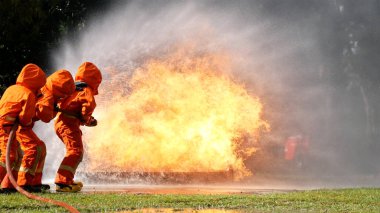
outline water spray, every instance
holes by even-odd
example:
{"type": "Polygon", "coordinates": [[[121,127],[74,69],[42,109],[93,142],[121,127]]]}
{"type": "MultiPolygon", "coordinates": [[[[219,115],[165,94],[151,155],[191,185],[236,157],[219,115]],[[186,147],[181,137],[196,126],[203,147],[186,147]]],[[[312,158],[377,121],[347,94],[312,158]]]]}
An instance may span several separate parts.
{"type": "Polygon", "coordinates": [[[18,128],[18,122],[16,121],[12,127],[9,137],[7,145],[6,154],[6,168],[8,176],[10,181],[17,191],[29,198],[34,200],[41,201],[46,203],[50,203],[55,205],[60,206],[66,209],[70,212],[75,213],[79,213],[79,211],[75,208],[64,202],[51,199],[38,196],[30,193],[26,191],[21,187],[19,186],[14,178],[11,170],[10,159],[10,149],[11,145],[14,140],[16,132],[18,128]]]}

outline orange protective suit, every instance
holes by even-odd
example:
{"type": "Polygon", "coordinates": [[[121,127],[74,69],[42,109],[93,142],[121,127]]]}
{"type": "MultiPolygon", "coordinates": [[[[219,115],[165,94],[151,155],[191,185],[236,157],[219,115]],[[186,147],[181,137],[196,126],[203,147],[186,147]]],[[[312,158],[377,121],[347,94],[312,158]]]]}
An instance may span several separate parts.
{"type": "Polygon", "coordinates": [[[70,96],[75,90],[75,84],[72,76],[69,71],[65,70],[58,70],[48,77],[45,86],[41,89],[42,97],[38,99],[36,106],[36,114],[37,118],[44,122],[48,123],[56,116],[57,112],[55,108],[58,102],[70,96]]]}
{"type": "MultiPolygon", "coordinates": [[[[35,114],[36,95],[40,89],[46,82],[46,77],[44,72],[35,64],[27,64],[21,71],[16,81],[16,85],[10,86],[4,93],[0,101],[0,133],[1,159],[0,174],[4,174],[3,170],[5,169],[6,155],[5,157],[7,143],[9,136],[10,129],[13,125],[17,118],[19,122],[19,128],[16,134],[16,138],[24,152],[24,156],[22,158],[20,170],[18,173],[18,183],[20,186],[31,185],[33,180],[34,175],[39,163],[46,155],[46,148],[43,142],[39,140],[32,130],[33,124],[33,118],[35,114]]],[[[10,152],[10,159],[15,178],[17,173],[18,167],[17,162],[20,158],[21,154],[18,148],[19,144],[14,142],[10,152]]],[[[12,188],[8,178],[6,176],[2,182],[2,188],[12,188]]]]}
{"type": "Polygon", "coordinates": [[[58,170],[55,181],[56,184],[61,184],[70,185],[74,183],[74,176],[77,168],[83,157],[83,152],[82,133],[80,129],[80,125],[92,126],[96,125],[96,120],[91,116],[96,106],[94,95],[98,95],[98,88],[102,80],[102,75],[98,68],[93,64],[89,62],[84,62],[78,69],[75,79],[78,82],[84,82],[87,86],[77,90],[69,97],[61,102],[59,106],[62,112],[58,112],[58,117],[55,123],[55,129],[58,136],[66,146],[66,154],[58,170]]]}
{"type": "MultiPolygon", "coordinates": [[[[59,100],[63,99],[67,97],[72,94],[75,90],[75,84],[72,76],[69,71],[65,70],[58,70],[51,75],[47,78],[45,86],[41,88],[42,97],[38,99],[36,106],[36,113],[37,119],[47,123],[55,117],[57,113],[55,107],[59,100]]],[[[44,167],[45,158],[42,158],[36,169],[32,185],[41,185],[43,167],[44,167]]]]}

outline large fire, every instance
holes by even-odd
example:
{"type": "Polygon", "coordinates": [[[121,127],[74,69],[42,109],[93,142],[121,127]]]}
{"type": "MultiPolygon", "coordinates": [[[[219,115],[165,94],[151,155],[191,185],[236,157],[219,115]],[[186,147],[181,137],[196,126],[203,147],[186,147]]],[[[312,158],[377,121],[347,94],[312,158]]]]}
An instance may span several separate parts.
{"type": "Polygon", "coordinates": [[[257,147],[257,141],[260,130],[267,129],[269,125],[260,118],[262,110],[262,105],[258,98],[249,94],[243,84],[237,83],[223,71],[232,69],[226,54],[190,54],[186,51],[180,50],[170,56],[147,61],[142,67],[134,71],[132,76],[121,80],[120,75],[115,75],[108,81],[103,82],[96,111],[99,124],[86,134],[87,155],[89,159],[88,170],[94,171],[161,172],[205,172],[228,171],[232,170],[237,179],[251,174],[244,164],[244,159],[253,154],[257,147]]]}

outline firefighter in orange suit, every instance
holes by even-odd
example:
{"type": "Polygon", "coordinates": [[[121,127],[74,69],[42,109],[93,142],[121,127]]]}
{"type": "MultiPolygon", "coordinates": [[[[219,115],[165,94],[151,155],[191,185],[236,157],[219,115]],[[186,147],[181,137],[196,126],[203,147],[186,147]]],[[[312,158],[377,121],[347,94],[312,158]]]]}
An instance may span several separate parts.
{"type": "Polygon", "coordinates": [[[82,133],[80,129],[80,125],[91,126],[97,126],[97,120],[91,116],[96,106],[94,96],[98,94],[98,88],[102,80],[102,76],[100,70],[92,63],[86,62],[81,64],[75,77],[76,90],[70,97],[59,103],[59,111],[57,119],[55,123],[55,131],[66,147],[66,154],[59,168],[55,179],[56,187],[56,191],[61,192],[76,192],[81,190],[84,185],[80,182],[74,182],[74,176],[77,168],[83,157],[83,152],[82,133]]]}
{"type": "MultiPolygon", "coordinates": [[[[72,76],[69,71],[65,70],[58,70],[48,77],[45,86],[41,90],[42,96],[38,100],[36,106],[36,120],[40,119],[42,121],[47,123],[51,121],[55,117],[57,113],[56,108],[58,101],[62,100],[70,96],[75,90],[75,85],[72,76]]],[[[45,189],[50,188],[48,185],[43,185],[41,184],[43,167],[44,165],[44,159],[42,159],[36,170],[32,185],[40,185],[45,189]]]]}
{"type": "MultiPolygon", "coordinates": [[[[32,129],[34,123],[33,119],[35,115],[35,107],[37,95],[46,82],[46,77],[41,68],[34,64],[27,64],[21,71],[16,81],[16,85],[10,86],[4,93],[0,101],[0,134],[1,158],[0,173],[3,177],[5,173],[6,153],[6,147],[10,131],[15,122],[19,121],[19,127],[16,134],[16,139],[20,144],[24,154],[21,161],[21,167],[18,168],[17,161],[20,156],[18,149],[18,143],[13,142],[10,152],[10,162],[12,166],[12,170],[15,177],[17,178],[17,172],[19,168],[17,184],[27,190],[33,191],[33,180],[36,170],[42,159],[44,159],[46,152],[45,144],[36,136],[32,129]]],[[[2,192],[8,189],[12,189],[6,176],[2,182],[2,192]]]]}
{"type": "Polygon", "coordinates": [[[47,81],[44,87],[41,88],[42,97],[38,99],[36,106],[36,114],[37,118],[44,122],[48,123],[56,116],[57,112],[56,105],[57,107],[58,102],[63,100],[71,95],[75,90],[75,84],[72,76],[69,71],[63,69],[55,72],[47,78],[47,81]]]}

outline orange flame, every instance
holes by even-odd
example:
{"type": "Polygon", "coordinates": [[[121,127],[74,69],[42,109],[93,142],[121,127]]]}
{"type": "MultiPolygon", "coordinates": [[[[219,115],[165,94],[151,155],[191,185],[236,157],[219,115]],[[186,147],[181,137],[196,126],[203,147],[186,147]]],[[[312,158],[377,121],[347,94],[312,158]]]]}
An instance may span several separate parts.
{"type": "Polygon", "coordinates": [[[235,82],[223,72],[231,68],[227,55],[213,54],[194,55],[182,49],[173,54],[162,59],[150,60],[142,67],[136,70],[131,78],[122,82],[119,75],[114,76],[119,78],[119,84],[113,79],[102,86],[108,93],[112,92],[113,97],[107,100],[101,100],[97,110],[99,125],[87,134],[87,150],[89,158],[89,170],[104,170],[136,172],[204,172],[227,171],[232,169],[238,178],[251,174],[242,161],[248,156],[254,153],[259,130],[268,128],[268,124],[260,118],[262,106],[258,98],[250,95],[243,85],[235,82]],[[128,94],[122,94],[123,90],[129,90],[128,94]]]}

